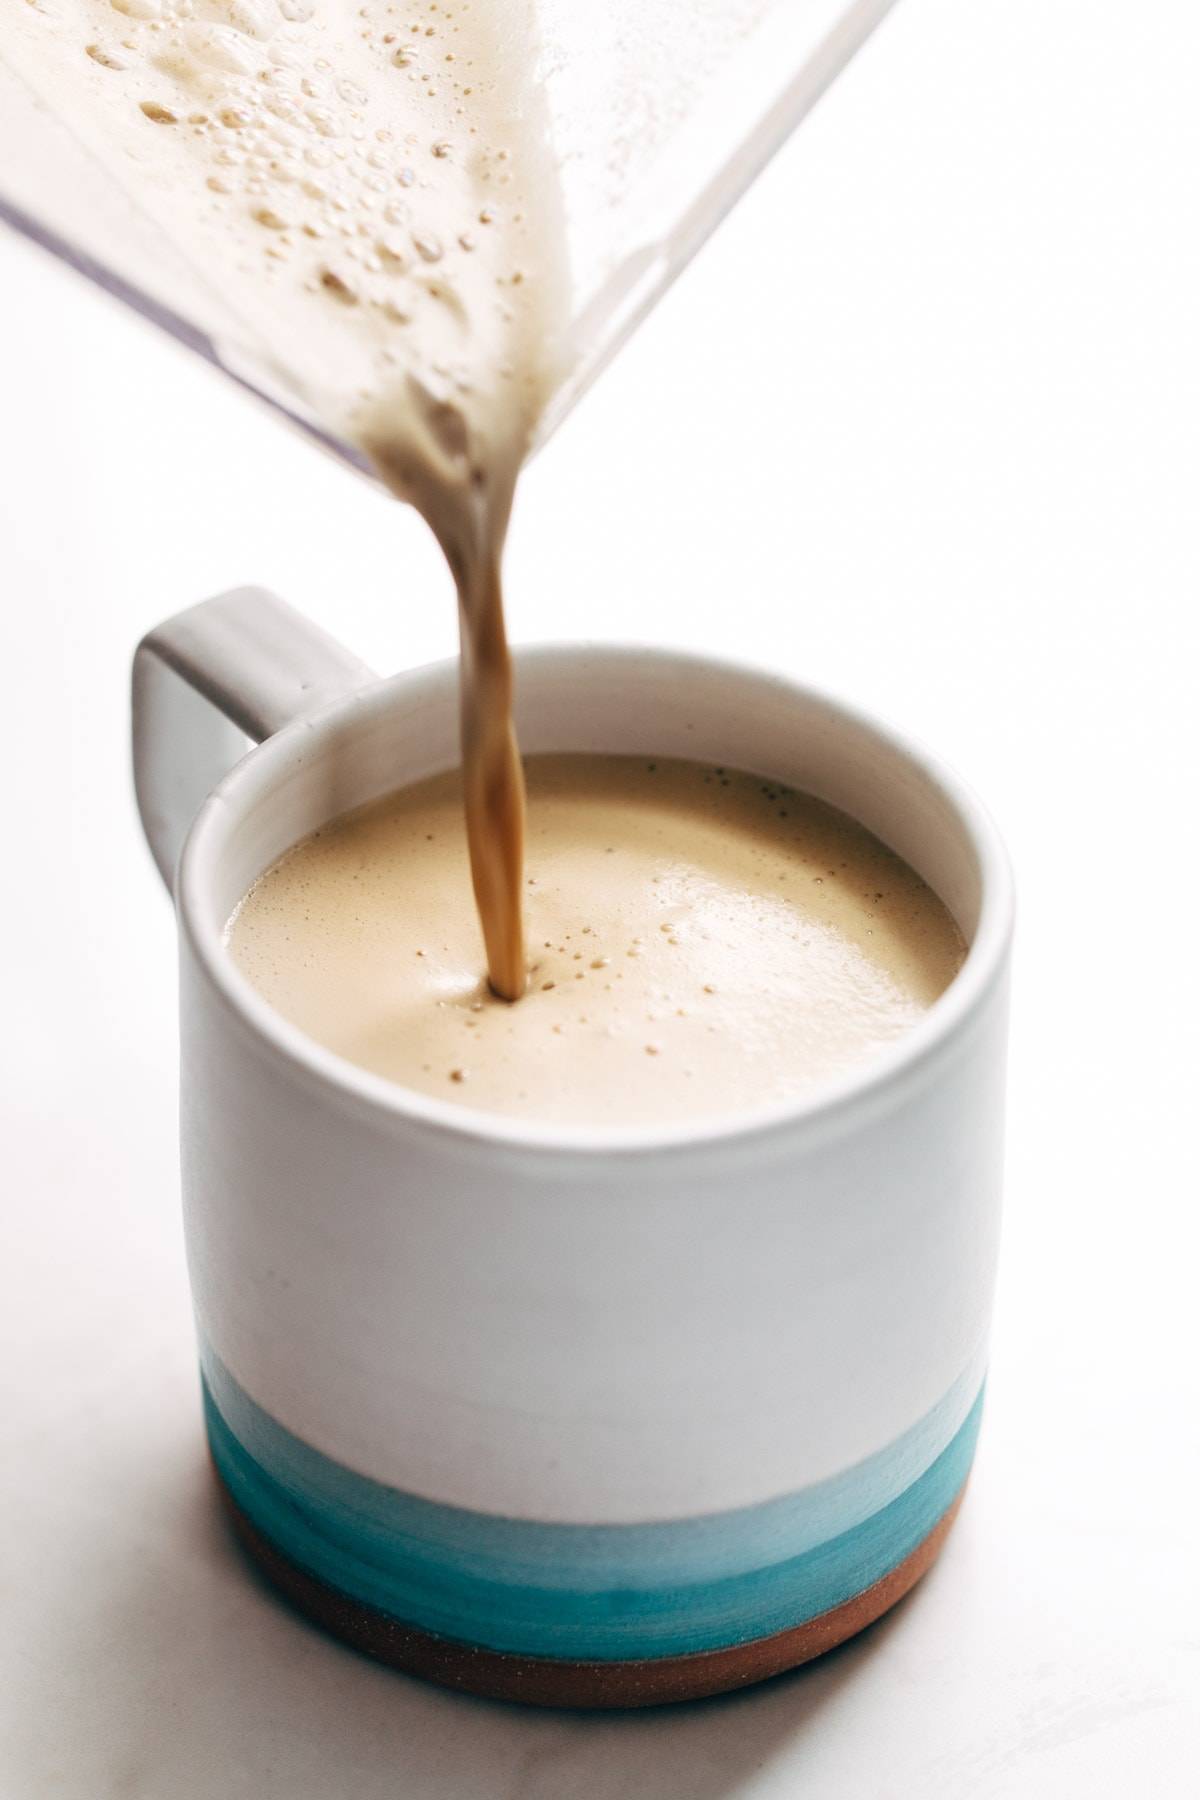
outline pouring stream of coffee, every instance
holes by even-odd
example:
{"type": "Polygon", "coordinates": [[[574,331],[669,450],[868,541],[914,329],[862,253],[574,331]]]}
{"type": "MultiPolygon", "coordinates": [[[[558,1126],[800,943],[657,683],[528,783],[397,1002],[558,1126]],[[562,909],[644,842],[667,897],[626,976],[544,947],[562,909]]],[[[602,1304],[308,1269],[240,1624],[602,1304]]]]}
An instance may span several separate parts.
{"type": "Polygon", "coordinates": [[[477,442],[460,408],[422,391],[411,381],[407,430],[397,436],[389,412],[363,441],[394,492],[417,505],[437,537],[456,583],[460,645],[460,721],[464,803],[472,883],[484,941],[490,987],[502,999],[517,1000],[525,990],[527,975],[522,906],[525,823],[525,784],[512,716],[513,676],[504,616],[501,559],[523,442],[477,442]]]}

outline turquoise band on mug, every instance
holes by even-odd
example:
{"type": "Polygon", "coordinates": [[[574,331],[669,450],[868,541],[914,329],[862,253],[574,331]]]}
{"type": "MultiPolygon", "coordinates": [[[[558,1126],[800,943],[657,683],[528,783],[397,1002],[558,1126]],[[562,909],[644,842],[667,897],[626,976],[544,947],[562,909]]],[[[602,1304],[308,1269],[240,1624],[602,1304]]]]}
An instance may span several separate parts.
{"type": "Polygon", "coordinates": [[[405,1494],[344,1467],[300,1440],[257,1405],[210,1350],[202,1351],[206,1420],[215,1464],[239,1509],[284,1556],[331,1588],[372,1609],[436,1635],[493,1650],[540,1657],[622,1661],[714,1651],[787,1630],[837,1607],[880,1580],[914,1551],[950,1506],[966,1479],[975,1448],[983,1397],[972,1369],[911,1431],[853,1468],[801,1492],[721,1514],[647,1524],[574,1525],[495,1517],[405,1494]]]}

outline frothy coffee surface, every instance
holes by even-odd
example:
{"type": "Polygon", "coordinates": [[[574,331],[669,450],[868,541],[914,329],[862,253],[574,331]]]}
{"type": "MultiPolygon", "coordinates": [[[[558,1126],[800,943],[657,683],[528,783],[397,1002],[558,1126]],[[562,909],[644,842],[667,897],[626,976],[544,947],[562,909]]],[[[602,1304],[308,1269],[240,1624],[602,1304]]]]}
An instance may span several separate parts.
{"type": "Polygon", "coordinates": [[[846,814],[756,776],[689,762],[613,756],[551,755],[528,759],[528,991],[518,1006],[497,1001],[481,974],[478,920],[470,903],[460,778],[440,775],[343,817],[293,848],[256,883],[228,924],[228,946],[238,968],[287,1019],[351,1062],[438,1099],[534,1120],[612,1125],[652,1124],[742,1111],[789,1097],[869,1057],[910,1027],[952,980],[965,954],[962,936],[943,904],[913,870],[846,814]]]}

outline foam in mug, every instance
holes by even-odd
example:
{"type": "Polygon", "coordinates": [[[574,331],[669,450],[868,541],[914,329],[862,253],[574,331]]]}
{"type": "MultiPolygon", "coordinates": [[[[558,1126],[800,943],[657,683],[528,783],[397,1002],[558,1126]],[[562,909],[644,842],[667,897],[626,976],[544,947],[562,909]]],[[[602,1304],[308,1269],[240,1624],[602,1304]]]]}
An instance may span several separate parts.
{"type": "Polygon", "coordinates": [[[348,1060],[412,1089],[494,1112],[567,1123],[654,1124],[783,1101],[875,1053],[907,1029],[948,985],[965,954],[961,934],[940,900],[912,869],[862,827],[830,806],[744,772],[685,761],[624,756],[561,754],[530,758],[526,911],[529,966],[526,996],[513,1005],[496,999],[482,971],[477,920],[471,907],[459,777],[441,774],[346,815],[294,847],[257,882],[229,922],[228,946],[238,967],[286,1018],[348,1060]]]}

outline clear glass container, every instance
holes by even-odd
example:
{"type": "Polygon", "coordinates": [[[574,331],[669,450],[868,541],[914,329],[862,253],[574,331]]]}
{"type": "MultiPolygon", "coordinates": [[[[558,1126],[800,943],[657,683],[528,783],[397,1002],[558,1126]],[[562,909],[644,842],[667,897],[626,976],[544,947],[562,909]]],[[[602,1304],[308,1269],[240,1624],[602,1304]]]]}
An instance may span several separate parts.
{"type": "MultiPolygon", "coordinates": [[[[537,0],[540,70],[563,197],[571,318],[564,378],[541,423],[543,442],[888,10],[890,0],[562,0],[537,0]]],[[[323,430],[288,371],[238,316],[228,297],[185,258],[162,221],[151,218],[101,164],[20,53],[13,33],[0,40],[0,218],[139,311],[345,459],[368,473],[361,453],[323,430]]]]}

